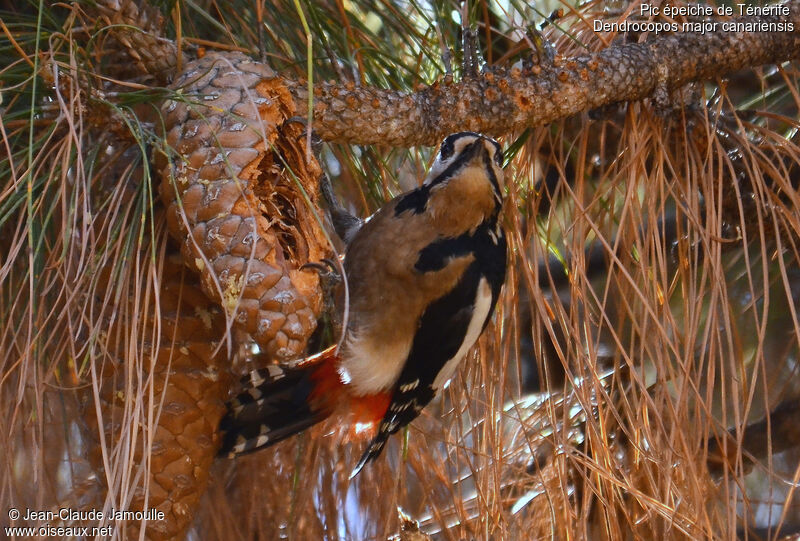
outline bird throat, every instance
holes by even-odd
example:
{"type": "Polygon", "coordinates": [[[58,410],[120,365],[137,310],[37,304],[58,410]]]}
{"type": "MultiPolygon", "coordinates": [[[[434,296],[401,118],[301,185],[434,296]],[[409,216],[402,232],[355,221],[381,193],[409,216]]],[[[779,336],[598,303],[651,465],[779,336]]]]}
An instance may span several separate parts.
{"type": "Polygon", "coordinates": [[[438,230],[444,236],[457,236],[468,230],[471,234],[494,213],[497,212],[497,203],[491,183],[482,167],[470,166],[464,170],[458,175],[440,186],[433,186],[427,207],[438,230]]]}

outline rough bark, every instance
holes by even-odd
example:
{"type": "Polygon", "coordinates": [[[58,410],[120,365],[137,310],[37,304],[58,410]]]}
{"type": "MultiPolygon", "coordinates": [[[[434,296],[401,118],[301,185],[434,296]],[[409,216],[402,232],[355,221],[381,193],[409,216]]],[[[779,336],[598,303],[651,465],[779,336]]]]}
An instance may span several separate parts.
{"type": "MultiPolygon", "coordinates": [[[[659,35],[646,42],[613,45],[597,53],[557,60],[551,65],[524,71],[516,68],[492,67],[477,77],[454,84],[438,83],[412,93],[343,84],[322,83],[314,86],[314,130],[323,140],[360,144],[380,144],[390,146],[433,145],[447,134],[467,129],[497,136],[522,128],[546,124],[584,111],[619,102],[634,101],[675,90],[690,82],[711,79],[741,69],[780,62],[800,56],[800,0],[786,3],[790,10],[789,16],[743,17],[732,20],[744,23],[793,22],[793,32],[718,32],[659,35]]],[[[301,82],[287,82],[301,116],[307,112],[307,87],[301,82]]]]}
{"type": "MultiPolygon", "coordinates": [[[[644,43],[614,44],[599,52],[570,58],[557,57],[551,66],[537,66],[532,70],[492,66],[476,77],[449,84],[442,82],[410,92],[324,82],[314,86],[314,132],[324,140],[343,143],[397,146],[434,145],[446,134],[467,129],[498,136],[521,128],[546,124],[587,110],[625,101],[634,101],[653,96],[664,96],[690,82],[721,77],[737,70],[795,59],[800,53],[800,0],[792,0],[784,4],[791,10],[788,16],[739,17],[730,20],[743,23],[793,23],[792,32],[740,32],[722,31],[656,35],[644,43]]],[[[144,70],[151,70],[161,79],[169,79],[177,57],[177,49],[173,43],[171,53],[166,53],[164,40],[151,41],[156,50],[148,54],[146,39],[126,29],[119,42],[127,43],[132,59],[144,70]]],[[[307,115],[307,85],[302,81],[285,80],[286,85],[295,101],[298,116],[307,115]]]]}

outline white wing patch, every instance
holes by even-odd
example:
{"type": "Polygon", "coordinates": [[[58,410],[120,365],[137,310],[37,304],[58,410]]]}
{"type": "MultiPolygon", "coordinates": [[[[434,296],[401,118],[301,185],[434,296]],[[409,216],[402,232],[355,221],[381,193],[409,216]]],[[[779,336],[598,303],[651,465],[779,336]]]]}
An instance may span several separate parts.
{"type": "Polygon", "coordinates": [[[488,283],[483,276],[480,280],[477,290],[472,317],[468,326],[465,338],[455,356],[448,360],[437,375],[433,383],[433,389],[438,390],[449,381],[462,359],[478,339],[491,308],[492,300],[492,294],[488,283]]]}

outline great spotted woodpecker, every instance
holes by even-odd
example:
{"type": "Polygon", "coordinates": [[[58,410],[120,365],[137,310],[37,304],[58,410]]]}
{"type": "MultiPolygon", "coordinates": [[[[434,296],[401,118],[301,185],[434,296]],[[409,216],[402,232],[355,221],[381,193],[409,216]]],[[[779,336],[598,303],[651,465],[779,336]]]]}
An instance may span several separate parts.
{"type": "Polygon", "coordinates": [[[393,199],[366,220],[347,220],[344,266],[349,293],[349,320],[339,352],[331,348],[291,369],[278,368],[253,374],[248,389],[232,401],[220,427],[225,431],[221,453],[231,456],[251,452],[304,430],[337,410],[348,412],[353,422],[378,424],[377,430],[352,475],[380,454],[390,435],[412,421],[443,387],[490,320],[505,277],[507,244],[499,216],[503,200],[502,149],[496,141],[476,133],[464,132],[448,136],[442,143],[437,157],[422,186],[393,199]]]}

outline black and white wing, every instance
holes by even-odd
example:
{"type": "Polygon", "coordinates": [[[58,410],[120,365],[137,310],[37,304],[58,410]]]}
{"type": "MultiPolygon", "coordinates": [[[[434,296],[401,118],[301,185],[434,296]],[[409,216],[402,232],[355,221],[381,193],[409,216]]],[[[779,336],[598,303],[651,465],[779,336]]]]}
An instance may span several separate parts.
{"type": "Polygon", "coordinates": [[[439,240],[425,248],[420,254],[416,267],[419,272],[429,272],[441,269],[455,257],[473,254],[476,258],[466,269],[453,289],[429,305],[423,314],[413,340],[408,359],[395,386],[388,409],[378,428],[378,432],[372,440],[351,475],[355,476],[367,462],[379,456],[389,437],[414,420],[450,378],[463,357],[475,343],[491,317],[504,280],[506,268],[506,241],[501,228],[485,223],[472,235],[466,234],[459,237],[439,240]]]}

